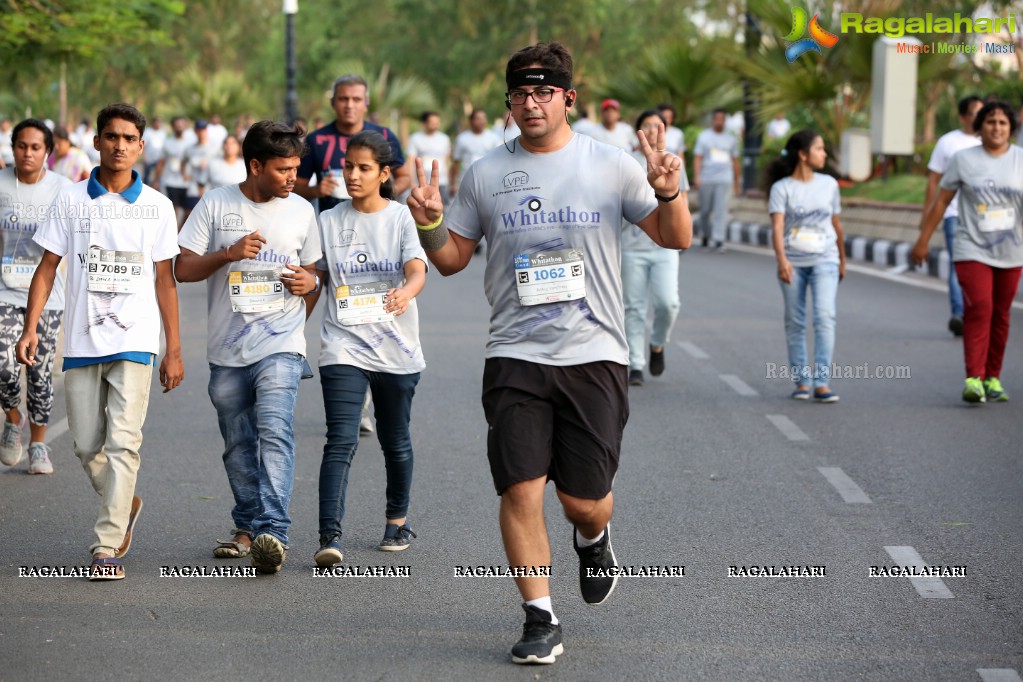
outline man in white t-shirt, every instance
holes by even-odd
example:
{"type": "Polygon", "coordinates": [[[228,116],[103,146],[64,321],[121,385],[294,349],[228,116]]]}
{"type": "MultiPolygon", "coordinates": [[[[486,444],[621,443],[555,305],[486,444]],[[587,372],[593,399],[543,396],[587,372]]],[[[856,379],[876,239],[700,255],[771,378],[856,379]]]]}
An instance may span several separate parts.
{"type": "Polygon", "coordinates": [[[167,131],[163,129],[161,118],[152,118],[144,136],[145,147],[143,152],[144,168],[144,182],[155,187],[155,173],[158,163],[162,157],[163,146],[167,138],[167,131]]]}
{"type": "Polygon", "coordinates": [[[601,124],[593,127],[589,134],[596,139],[629,152],[633,151],[638,145],[638,140],[635,132],[631,126],[621,121],[620,104],[616,99],[604,99],[601,106],[601,124]]]}
{"type": "Polygon", "coordinates": [[[474,109],[469,117],[469,129],[461,132],[456,138],[452,159],[451,174],[451,196],[455,195],[462,180],[469,167],[488,152],[494,148],[501,145],[501,139],[489,129],[486,112],[482,109],[474,109]]]}
{"type": "Polygon", "coordinates": [[[91,580],[113,580],[125,577],[120,558],[128,551],[142,501],[135,494],[143,425],[149,402],[154,359],[159,350],[161,322],[167,347],[158,372],[165,393],[179,385],[184,376],[178,322],[178,298],[171,260],[179,253],[173,208],[167,198],[146,185],[132,168],[143,151],[145,119],[134,106],[115,103],[99,112],[94,146],[100,153],[100,164],[88,179],[62,190],[55,198],[50,220],[38,229],[33,239],[45,249],[30,286],[24,328],[17,346],[18,361],[31,366],[38,361],[37,325],[54,282],[61,259],[67,257],[63,371],[68,422],[76,453],[102,500],[92,548],[91,580]]]}
{"type": "Polygon", "coordinates": [[[12,130],[12,123],[11,119],[5,116],[0,118],[0,168],[13,164],[14,160],[13,153],[12,130]]]}
{"type": "Polygon", "coordinates": [[[203,119],[198,119],[194,126],[197,142],[186,151],[186,160],[183,170],[183,174],[188,184],[185,206],[185,220],[198,203],[199,199],[204,191],[207,180],[207,172],[210,161],[220,154],[220,146],[213,144],[208,135],[208,122],[203,119]]]}
{"type": "Polygon", "coordinates": [[[407,158],[414,163],[416,158],[421,158],[429,176],[432,171],[433,161],[437,161],[440,187],[445,200],[450,197],[449,186],[449,168],[451,153],[451,140],[446,134],[440,131],[440,116],[435,112],[429,111],[423,113],[420,118],[424,130],[411,134],[407,148],[407,158]]]}
{"type": "Polygon", "coordinates": [[[737,197],[740,192],[739,144],[736,137],[726,130],[727,111],[719,108],[712,113],[712,127],[700,132],[695,142],[692,187],[698,191],[700,215],[699,221],[703,247],[709,246],[710,241],[719,253],[725,250],[724,242],[730,194],[729,189],[737,197]]]}
{"type": "Polygon", "coordinates": [[[207,129],[207,137],[208,143],[217,149],[221,148],[229,133],[226,127],[222,124],[222,120],[220,114],[212,114],[209,119],[207,129]]]}
{"type": "Polygon", "coordinates": [[[218,542],[213,555],[222,558],[239,558],[251,553],[251,562],[260,573],[276,573],[284,561],[290,525],[289,506],[294,481],[295,447],[293,424],[299,381],[307,371],[304,324],[310,310],[304,297],[321,288],[314,266],[322,254],[315,215],[309,202],[292,192],[304,147],[299,132],[287,125],[261,120],[250,128],[242,145],[247,174],[244,182],[211,190],[202,197],[178,237],[181,251],[174,270],[180,282],[207,281],[208,302],[208,359],[210,366],[209,394],[217,413],[224,446],[223,460],[234,497],[232,540],[218,542]]]}
{"type": "Polygon", "coordinates": [[[173,136],[167,138],[164,143],[161,157],[157,164],[154,177],[154,187],[158,188],[170,199],[176,210],[186,211],[188,182],[184,176],[184,168],[187,158],[187,153],[192,143],[186,135],[187,121],[183,116],[175,116],[171,122],[173,136]]]}
{"type": "Polygon", "coordinates": [[[577,94],[572,85],[572,59],[564,45],[555,42],[527,47],[513,55],[506,66],[507,104],[522,133],[514,143],[492,150],[469,169],[446,216],[437,183],[426,184],[424,168],[417,163],[418,185],[407,200],[427,256],[444,276],[461,271],[470,261],[476,243],[485,235],[489,245],[483,285],[492,310],[483,381],[483,405],[488,424],[488,457],[496,491],[500,496],[500,523],[509,565],[525,567],[532,575],[515,577],[527,616],[522,637],[511,651],[515,663],[552,663],[563,650],[560,626],[551,606],[548,568],[552,560],[543,509],[545,483],[554,480],[563,510],[575,527],[573,544],[579,557],[580,588],[586,603],[602,604],[615,588],[617,562],[611,544],[609,525],[613,506],[611,487],[618,465],[622,432],[628,416],[628,350],[625,337],[620,262],[623,219],[640,226],[660,247],[688,248],[692,223],[680,187],[681,159],[664,151],[663,126],[651,145],[642,137],[647,166],[645,171],[629,154],[572,131],[565,117],[577,94]]]}
{"type": "Polygon", "coordinates": [[[791,128],[791,123],[785,118],[784,113],[779,112],[769,123],[766,128],[765,133],[767,139],[772,140],[784,138],[789,132],[791,128]]]}
{"type": "MultiPolygon", "coordinates": [[[[927,216],[939,193],[940,183],[951,157],[960,150],[979,145],[981,140],[972,127],[975,117],[985,102],[978,96],[967,96],[959,101],[958,106],[960,128],[945,134],[937,141],[928,164],[928,180],[922,216],[927,216]]],[[[958,223],[958,192],[944,213],[943,225],[949,264],[948,282],[951,317],[948,323],[948,329],[956,336],[962,336],[964,307],[962,292],[953,263],[953,242],[958,223]]]]}
{"type": "Polygon", "coordinates": [[[674,125],[677,115],[675,109],[672,104],[666,102],[658,105],[657,110],[666,123],[666,149],[670,152],[680,156],[684,154],[686,150],[684,132],[679,128],[674,125]]]}

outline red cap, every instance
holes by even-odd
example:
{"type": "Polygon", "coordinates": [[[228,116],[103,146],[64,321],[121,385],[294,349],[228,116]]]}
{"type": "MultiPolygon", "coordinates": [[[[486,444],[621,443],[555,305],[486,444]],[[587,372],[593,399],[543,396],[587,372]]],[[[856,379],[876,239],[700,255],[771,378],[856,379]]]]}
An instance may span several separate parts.
{"type": "Polygon", "coordinates": [[[620,103],[614,99],[609,98],[602,101],[601,108],[602,111],[608,108],[614,108],[620,110],[620,103]]]}

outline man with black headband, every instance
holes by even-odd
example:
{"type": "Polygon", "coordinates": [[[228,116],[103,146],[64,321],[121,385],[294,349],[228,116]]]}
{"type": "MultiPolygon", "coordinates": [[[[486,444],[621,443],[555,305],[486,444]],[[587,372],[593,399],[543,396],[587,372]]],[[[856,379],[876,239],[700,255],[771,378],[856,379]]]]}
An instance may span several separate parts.
{"type": "Polygon", "coordinates": [[[577,97],[572,85],[572,59],[565,47],[556,42],[528,47],[513,55],[506,66],[507,105],[522,134],[485,155],[469,169],[448,212],[444,214],[435,170],[428,184],[421,163],[417,164],[418,185],[407,200],[427,255],[443,275],[455,274],[469,263],[476,243],[485,236],[489,245],[484,287],[492,309],[483,385],[483,406],[489,426],[488,457],[500,504],[500,525],[510,567],[522,567],[515,580],[525,602],[526,620],[522,637],[511,651],[515,663],[552,663],[563,650],[560,625],[552,609],[547,575],[551,557],[543,509],[545,483],[553,480],[566,515],[575,527],[573,543],[580,558],[580,587],[586,603],[601,604],[615,587],[609,523],[613,506],[611,485],[617,470],[622,433],[629,412],[627,394],[628,360],[620,268],[620,241],[623,219],[640,226],[659,246],[683,250],[691,243],[692,227],[685,194],[679,193],[681,159],[664,151],[664,128],[654,138],[639,137],[647,160],[647,175],[626,152],[573,133],[565,115],[577,97]]]}

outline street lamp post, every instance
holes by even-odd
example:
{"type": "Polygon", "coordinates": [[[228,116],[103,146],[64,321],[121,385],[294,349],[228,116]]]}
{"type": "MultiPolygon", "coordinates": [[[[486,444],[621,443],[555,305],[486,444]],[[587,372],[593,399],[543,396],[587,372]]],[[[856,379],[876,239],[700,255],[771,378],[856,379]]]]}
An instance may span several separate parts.
{"type": "Polygon", "coordinates": [[[296,71],[297,73],[294,34],[294,19],[298,9],[298,0],[283,0],[283,12],[285,16],[286,85],[285,104],[285,114],[287,123],[291,124],[298,116],[296,81],[296,71]]]}

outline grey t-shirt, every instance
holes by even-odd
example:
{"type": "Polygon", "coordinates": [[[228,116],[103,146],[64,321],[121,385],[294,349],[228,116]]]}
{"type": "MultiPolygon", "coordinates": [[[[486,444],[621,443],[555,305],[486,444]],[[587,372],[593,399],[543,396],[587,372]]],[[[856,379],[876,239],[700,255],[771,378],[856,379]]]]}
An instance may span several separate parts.
{"type": "Polygon", "coordinates": [[[483,287],[492,310],[486,357],[508,357],[549,365],[569,366],[603,360],[628,365],[624,327],[620,259],[623,218],[635,223],[649,216],[658,205],[642,169],[624,152],[577,133],[565,146],[555,152],[533,155],[515,143],[510,153],[504,146],[495,149],[471,166],[444,221],[450,231],[474,241],[486,237],[489,247],[483,287]],[[560,299],[553,302],[525,304],[548,296],[560,299]]]}
{"type": "Polygon", "coordinates": [[[272,354],[286,352],[306,354],[304,328],[306,311],[304,298],[289,294],[277,277],[286,264],[306,266],[315,264],[322,256],[317,224],[312,207],[306,200],[296,194],[256,204],[245,196],[238,185],[229,185],[206,193],[191,213],[178,238],[181,247],[200,255],[226,248],[256,229],[267,240],[255,258],[224,264],[207,279],[208,309],[208,362],[229,368],[249,366],[272,354]]]}
{"type": "MultiPolygon", "coordinates": [[[[0,271],[0,303],[23,308],[27,307],[28,287],[35,269],[43,256],[44,248],[31,239],[37,230],[50,219],[55,198],[60,190],[71,185],[71,181],[62,175],[51,171],[45,172],[38,182],[31,184],[16,182],[15,169],[10,167],[0,171],[0,239],[2,243],[2,263],[0,271]]],[[[50,296],[43,308],[63,311],[65,303],[65,288],[64,275],[55,277],[50,296]]]]}
{"type": "MultiPolygon", "coordinates": [[[[648,234],[635,224],[625,221],[623,225],[622,240],[622,251],[650,251],[663,248],[653,241],[648,234]]],[[[679,191],[688,192],[690,187],[684,166],[680,174],[679,191]]],[[[645,155],[641,152],[635,151],[631,155],[640,165],[645,174],[647,164],[645,155]]]]}
{"type": "Polygon", "coordinates": [[[733,159],[739,156],[738,140],[734,135],[726,131],[719,133],[710,128],[699,132],[694,148],[694,156],[702,156],[700,183],[705,184],[723,183],[732,184],[734,180],[734,170],[733,159]]]}
{"type": "Polygon", "coordinates": [[[1023,169],[1023,148],[1011,144],[1007,152],[997,157],[991,155],[981,146],[961,150],[952,156],[940,183],[942,188],[959,191],[959,219],[953,245],[953,261],[977,261],[997,268],[1023,267],[1023,169]]]}
{"type": "Polygon", "coordinates": [[[825,263],[840,263],[837,236],[832,223],[832,217],[841,213],[839,188],[836,180],[831,176],[815,173],[809,182],[801,182],[791,177],[785,177],[772,185],[769,198],[769,214],[781,213],[785,217],[784,226],[785,254],[793,266],[805,267],[825,263]]]}
{"type": "Polygon", "coordinates": [[[412,299],[405,313],[396,317],[380,314],[386,289],[403,286],[404,264],[416,257],[426,263],[426,256],[419,242],[414,221],[405,205],[392,201],[382,211],[366,214],[355,209],[348,201],[320,214],[320,229],[325,258],[317,264],[317,269],[329,271],[323,294],[327,298],[321,330],[320,366],[338,364],[351,365],[370,371],[397,374],[409,374],[423,371],[425,364],[419,338],[419,326],[416,300],[412,299]]]}

